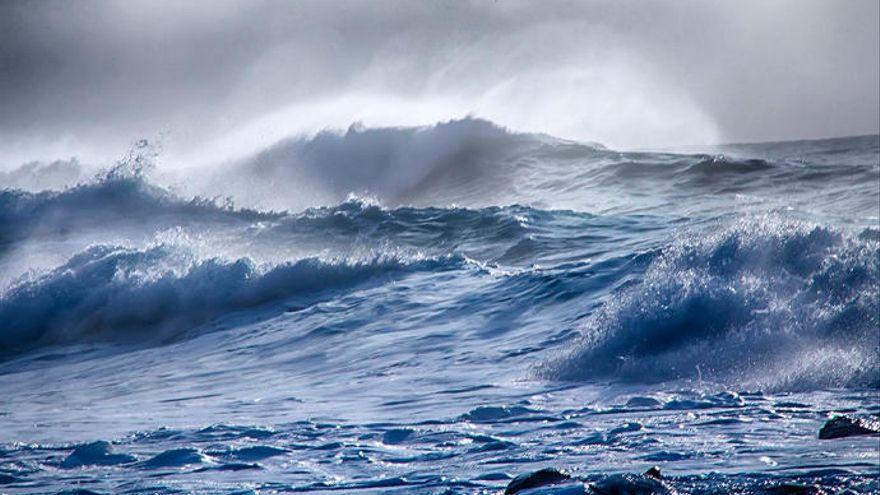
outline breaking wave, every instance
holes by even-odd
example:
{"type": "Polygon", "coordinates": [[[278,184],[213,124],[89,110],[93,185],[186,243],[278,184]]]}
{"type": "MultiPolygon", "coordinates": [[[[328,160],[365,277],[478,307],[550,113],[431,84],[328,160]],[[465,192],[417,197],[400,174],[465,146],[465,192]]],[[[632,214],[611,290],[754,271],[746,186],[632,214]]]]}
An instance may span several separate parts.
{"type": "Polygon", "coordinates": [[[618,295],[587,319],[578,349],[545,365],[541,370],[546,376],[566,380],[609,379],[630,381],[688,379],[733,381],[766,389],[859,386],[878,386],[880,369],[880,250],[876,230],[867,230],[858,236],[820,226],[765,216],[741,221],[716,233],[681,239],[654,259],[642,282],[618,295]]]}
{"type": "Polygon", "coordinates": [[[308,258],[270,266],[259,266],[247,258],[232,260],[213,259],[197,260],[190,254],[177,248],[161,245],[142,250],[113,246],[95,246],[73,257],[66,263],[42,275],[18,283],[0,294],[0,321],[4,322],[0,338],[0,351],[10,351],[40,344],[97,340],[132,341],[150,339],[159,341],[178,337],[188,330],[222,315],[295,298],[307,302],[337,290],[344,290],[371,280],[388,280],[416,270],[441,270],[460,265],[464,260],[457,257],[431,258],[393,254],[367,254],[361,258],[341,259],[308,258]]]}
{"type": "Polygon", "coordinates": [[[126,224],[138,226],[171,226],[195,221],[202,222],[225,222],[237,220],[252,221],[274,218],[279,215],[233,208],[230,204],[219,204],[214,200],[200,197],[184,200],[166,189],[151,183],[145,177],[137,175],[106,175],[95,180],[58,191],[49,190],[36,193],[13,189],[0,189],[0,253],[3,247],[30,237],[49,237],[91,227],[109,227],[115,224],[126,224]]]}
{"type": "Polygon", "coordinates": [[[373,194],[389,204],[401,204],[419,200],[424,196],[455,192],[455,196],[466,196],[468,192],[486,191],[488,186],[505,187],[512,178],[512,164],[525,149],[533,150],[545,143],[539,136],[513,133],[488,121],[468,118],[427,127],[366,129],[354,125],[343,133],[325,131],[311,138],[299,138],[284,140],[251,158],[243,166],[249,175],[264,180],[289,184],[293,182],[306,183],[325,191],[334,203],[351,192],[373,194]]]}

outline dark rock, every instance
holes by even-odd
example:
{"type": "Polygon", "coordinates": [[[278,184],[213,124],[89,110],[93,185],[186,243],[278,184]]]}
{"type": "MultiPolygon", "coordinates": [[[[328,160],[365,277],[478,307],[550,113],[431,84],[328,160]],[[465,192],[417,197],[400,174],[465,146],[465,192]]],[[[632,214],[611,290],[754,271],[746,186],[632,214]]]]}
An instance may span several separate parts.
{"type": "Polygon", "coordinates": [[[660,480],[662,477],[661,472],[658,466],[654,466],[650,468],[644,473],[643,474],[644,476],[660,480]]]}
{"type": "Polygon", "coordinates": [[[111,445],[105,441],[96,441],[87,444],[83,444],[75,448],[73,452],[61,463],[61,468],[75,468],[90,465],[112,465],[132,462],[136,460],[134,457],[126,454],[116,454],[112,453],[111,445]]]}
{"type": "Polygon", "coordinates": [[[570,476],[555,469],[551,468],[546,468],[535,472],[517,476],[510,482],[505,490],[504,495],[510,495],[528,489],[549,485],[558,484],[570,480],[570,476]]]}
{"type": "Polygon", "coordinates": [[[622,474],[609,476],[591,485],[592,493],[599,495],[674,495],[677,493],[663,481],[647,475],[622,474]]]}
{"type": "Polygon", "coordinates": [[[833,418],[826,422],[819,432],[818,439],[832,439],[863,435],[873,435],[880,434],[880,424],[876,421],[863,418],[853,418],[845,416],[839,416],[833,418]]]}

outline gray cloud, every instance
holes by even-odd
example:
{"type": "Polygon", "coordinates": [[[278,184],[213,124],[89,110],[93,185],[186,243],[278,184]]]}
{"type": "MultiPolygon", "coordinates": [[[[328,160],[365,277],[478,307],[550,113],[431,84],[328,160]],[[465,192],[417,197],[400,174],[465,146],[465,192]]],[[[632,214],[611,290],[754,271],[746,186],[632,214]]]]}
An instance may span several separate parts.
{"type": "Polygon", "coordinates": [[[189,2],[151,1],[117,2],[91,1],[3,2],[0,6],[0,166],[60,153],[110,157],[132,139],[168,131],[177,150],[204,149],[232,134],[247,142],[270,131],[272,137],[362,118],[368,123],[458,117],[472,112],[513,127],[624,146],[654,146],[710,140],[743,141],[876,133],[880,124],[880,12],[877,0],[710,2],[561,1],[529,2],[503,0],[463,2],[356,1],[324,2],[233,1],[189,2]]]}

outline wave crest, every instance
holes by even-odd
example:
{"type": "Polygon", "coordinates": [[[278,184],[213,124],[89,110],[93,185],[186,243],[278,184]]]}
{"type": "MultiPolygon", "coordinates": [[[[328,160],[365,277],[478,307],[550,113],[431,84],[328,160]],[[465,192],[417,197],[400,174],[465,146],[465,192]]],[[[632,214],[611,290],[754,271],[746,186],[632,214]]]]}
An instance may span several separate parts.
{"type": "Polygon", "coordinates": [[[308,258],[271,266],[258,266],[248,258],[233,260],[212,259],[198,260],[185,251],[162,245],[140,250],[111,246],[96,246],[76,255],[63,265],[41,276],[20,282],[0,294],[0,321],[4,322],[0,335],[0,351],[8,351],[48,343],[109,340],[167,339],[222,315],[249,308],[297,297],[307,300],[330,291],[347,289],[372,279],[399,276],[417,270],[440,270],[459,265],[464,260],[456,257],[434,258],[388,254],[373,254],[360,258],[332,259],[308,258]]]}
{"type": "Polygon", "coordinates": [[[104,227],[109,223],[127,224],[139,226],[171,226],[189,222],[218,222],[238,219],[248,221],[276,218],[280,215],[235,208],[229,203],[220,205],[214,200],[198,197],[187,200],[182,199],[165,189],[151,183],[144,176],[109,174],[92,182],[82,184],[60,191],[46,191],[35,193],[9,189],[0,191],[0,250],[7,246],[34,236],[38,237],[65,234],[74,230],[95,227],[104,227]]]}
{"type": "Polygon", "coordinates": [[[767,389],[878,385],[880,343],[877,334],[880,317],[880,242],[805,223],[763,217],[743,221],[713,234],[680,240],[652,261],[642,283],[615,297],[587,320],[578,349],[545,365],[541,372],[552,378],[574,380],[610,378],[628,381],[686,379],[695,378],[739,383],[767,389]]]}
{"type": "Polygon", "coordinates": [[[551,138],[530,134],[515,133],[482,119],[465,118],[423,127],[364,128],[354,124],[345,132],[325,131],[309,138],[296,137],[283,140],[238,164],[232,173],[245,175],[248,187],[230,190],[231,185],[223,177],[207,185],[207,189],[226,191],[250,204],[286,209],[336,203],[352,192],[375,196],[390,206],[413,203],[424,204],[472,203],[479,197],[481,204],[493,204],[487,193],[509,194],[515,170],[513,166],[527,151],[541,148],[551,138]],[[260,190],[260,197],[254,198],[252,193],[255,187],[260,190]]]}

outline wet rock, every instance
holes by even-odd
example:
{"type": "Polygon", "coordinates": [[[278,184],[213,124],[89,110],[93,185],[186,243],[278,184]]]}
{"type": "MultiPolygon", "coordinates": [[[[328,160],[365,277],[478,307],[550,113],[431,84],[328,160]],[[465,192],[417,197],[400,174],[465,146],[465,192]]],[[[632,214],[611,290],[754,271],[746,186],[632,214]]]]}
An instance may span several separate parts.
{"type": "Polygon", "coordinates": [[[853,418],[845,416],[839,416],[831,419],[821,428],[818,435],[819,439],[832,439],[863,435],[873,435],[880,434],[880,424],[879,422],[863,418],[853,418]]]}
{"type": "MultiPolygon", "coordinates": [[[[647,474],[641,475],[624,474],[609,476],[591,485],[591,493],[597,495],[675,495],[676,493],[672,488],[663,481],[647,474]]],[[[659,468],[656,473],[659,475],[659,468]]]]}
{"type": "Polygon", "coordinates": [[[110,443],[105,441],[96,441],[86,444],[79,445],[61,464],[61,468],[75,468],[90,465],[112,465],[132,462],[136,460],[134,457],[126,454],[113,454],[110,443]]]}
{"type": "Polygon", "coordinates": [[[555,469],[551,468],[546,468],[534,472],[517,476],[509,483],[504,493],[506,495],[511,495],[524,490],[551,485],[559,484],[571,480],[570,476],[555,469]]]}
{"type": "Polygon", "coordinates": [[[654,466],[650,468],[642,475],[652,478],[659,480],[663,478],[662,477],[660,470],[658,466],[654,466]]]}

